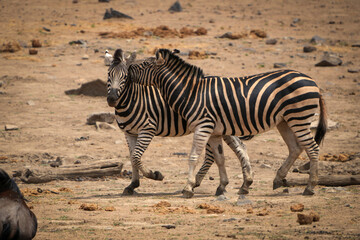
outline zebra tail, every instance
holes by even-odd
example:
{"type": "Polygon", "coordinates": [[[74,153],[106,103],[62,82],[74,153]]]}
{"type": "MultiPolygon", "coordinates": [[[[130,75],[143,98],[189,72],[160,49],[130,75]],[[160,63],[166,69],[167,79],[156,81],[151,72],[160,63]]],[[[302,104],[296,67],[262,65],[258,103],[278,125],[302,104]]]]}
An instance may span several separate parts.
{"type": "Polygon", "coordinates": [[[323,96],[320,94],[319,100],[320,108],[320,114],[319,121],[315,136],[315,140],[318,145],[320,145],[320,144],[323,140],[327,130],[327,119],[328,119],[326,110],[325,103],[323,96]]]}

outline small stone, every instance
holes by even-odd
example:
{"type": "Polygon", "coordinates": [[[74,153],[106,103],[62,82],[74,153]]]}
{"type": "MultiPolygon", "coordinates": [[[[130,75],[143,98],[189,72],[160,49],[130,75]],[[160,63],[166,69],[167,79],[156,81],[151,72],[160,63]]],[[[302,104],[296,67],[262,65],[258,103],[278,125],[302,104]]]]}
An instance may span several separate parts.
{"type": "Polygon", "coordinates": [[[74,161],[75,166],[76,165],[81,164],[81,161],[79,160],[75,160],[77,161],[74,161]]]}
{"type": "Polygon", "coordinates": [[[286,63],[274,63],[273,67],[276,68],[285,68],[286,67],[286,63]]]}
{"type": "Polygon", "coordinates": [[[29,54],[32,55],[37,55],[38,51],[38,50],[31,48],[33,49],[29,49],[29,54]]]}
{"type": "Polygon", "coordinates": [[[223,222],[232,222],[238,220],[235,218],[231,218],[227,219],[224,219],[223,222]]]}
{"type": "Polygon", "coordinates": [[[264,216],[269,215],[270,212],[265,208],[261,210],[255,215],[260,216],[264,216]]]}
{"type": "Polygon", "coordinates": [[[122,144],[124,142],[121,140],[117,140],[116,139],[115,144],[122,144]]]}
{"type": "Polygon", "coordinates": [[[14,41],[6,43],[4,43],[0,48],[0,52],[8,52],[13,53],[19,51],[21,48],[19,43],[14,41]]]}
{"type": "Polygon", "coordinates": [[[312,210],[309,214],[311,217],[312,215],[313,221],[314,222],[318,222],[320,220],[320,216],[317,212],[313,211],[312,210]]]}
{"type": "Polygon", "coordinates": [[[214,180],[214,177],[210,176],[209,179],[210,180],[214,180]]]}
{"type": "Polygon", "coordinates": [[[315,36],[311,38],[310,43],[315,44],[321,44],[325,42],[325,39],[322,38],[316,35],[317,36],[315,36]]]}
{"type": "Polygon", "coordinates": [[[312,52],[317,50],[317,48],[313,46],[304,46],[303,51],[303,52],[308,53],[312,52]]]}
{"type": "Polygon", "coordinates": [[[115,207],[111,206],[107,207],[103,210],[108,211],[115,211],[116,210],[115,207]]]}
{"type": "Polygon", "coordinates": [[[322,60],[318,63],[314,65],[317,66],[324,67],[329,66],[338,66],[342,64],[342,60],[338,57],[334,55],[329,53],[325,53],[322,60]]]}
{"type": "Polygon", "coordinates": [[[248,208],[246,211],[247,214],[253,214],[254,213],[253,208],[248,208]]]}
{"type": "Polygon", "coordinates": [[[262,30],[254,29],[256,30],[251,30],[250,33],[250,35],[261,38],[266,38],[267,36],[266,32],[262,30]]]}
{"type": "Polygon", "coordinates": [[[304,205],[300,203],[298,204],[297,204],[290,206],[290,210],[293,212],[302,212],[304,209],[304,205]]]}
{"type": "Polygon", "coordinates": [[[28,104],[26,105],[33,106],[35,105],[34,101],[30,100],[26,102],[28,104]]]}
{"type": "Polygon", "coordinates": [[[182,8],[180,3],[181,2],[177,1],[168,9],[168,11],[173,12],[182,12],[182,8]]]}
{"type": "Polygon", "coordinates": [[[278,42],[277,41],[276,39],[268,39],[267,41],[266,39],[266,44],[269,45],[274,45],[278,42]]]}
{"type": "Polygon", "coordinates": [[[97,130],[103,129],[101,130],[116,130],[118,129],[114,126],[108,123],[104,122],[97,122],[95,123],[97,130]]]}
{"type": "Polygon", "coordinates": [[[261,163],[260,168],[266,168],[271,169],[271,166],[267,164],[262,164],[261,163]]]}
{"type": "Polygon", "coordinates": [[[297,222],[301,225],[307,225],[312,223],[313,221],[313,217],[309,215],[300,213],[298,213],[297,218],[298,216],[297,222]]]}
{"type": "Polygon", "coordinates": [[[116,10],[113,10],[111,7],[110,10],[108,9],[107,8],[103,18],[104,20],[106,19],[115,18],[119,18],[134,19],[131,16],[127,15],[116,10]]]}
{"type": "Polygon", "coordinates": [[[49,28],[43,27],[43,30],[47,31],[45,32],[50,32],[51,30],[49,28]]]}
{"type": "Polygon", "coordinates": [[[19,128],[19,127],[15,125],[14,125],[9,124],[5,125],[5,131],[12,131],[20,129],[19,128]]]}
{"type": "Polygon", "coordinates": [[[360,69],[348,69],[348,72],[351,73],[359,73],[360,71],[360,69]]]}
{"type": "Polygon", "coordinates": [[[95,211],[99,209],[98,205],[96,204],[85,203],[83,204],[78,208],[81,209],[82,209],[86,211],[95,211]]]}
{"type": "Polygon", "coordinates": [[[226,38],[234,40],[238,39],[243,38],[247,35],[245,34],[234,34],[230,32],[227,32],[222,35],[217,38],[226,38]]]}
{"type": "Polygon", "coordinates": [[[88,60],[89,58],[89,57],[86,53],[84,56],[83,54],[82,60],[88,60]]]}
{"type": "Polygon", "coordinates": [[[194,51],[189,51],[189,59],[194,59],[192,60],[199,59],[206,59],[207,57],[207,56],[206,52],[193,50],[194,51]]]}
{"type": "Polygon", "coordinates": [[[353,46],[351,47],[360,47],[360,43],[355,43],[351,45],[353,46]]]}
{"type": "Polygon", "coordinates": [[[298,23],[298,21],[299,23],[301,19],[299,18],[294,18],[292,22],[294,24],[298,23]]]}
{"type": "Polygon", "coordinates": [[[168,229],[175,229],[176,227],[177,226],[173,225],[167,224],[169,225],[162,225],[161,227],[168,229]]]}
{"type": "Polygon", "coordinates": [[[39,39],[34,39],[30,42],[32,42],[32,47],[37,48],[43,47],[42,46],[42,45],[39,39]]]}

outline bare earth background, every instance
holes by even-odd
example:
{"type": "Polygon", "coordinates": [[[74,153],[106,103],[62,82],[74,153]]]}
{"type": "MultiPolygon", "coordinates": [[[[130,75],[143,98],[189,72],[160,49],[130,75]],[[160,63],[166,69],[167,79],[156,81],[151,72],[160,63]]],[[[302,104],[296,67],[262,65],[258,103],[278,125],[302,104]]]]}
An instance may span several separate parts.
{"type": "MultiPolygon", "coordinates": [[[[298,70],[314,78],[324,93],[330,119],[339,123],[339,127],[329,131],[321,148],[321,154],[350,154],[352,160],[345,162],[320,161],[320,174],[359,174],[360,118],[360,73],[348,73],[348,69],[360,70],[360,48],[351,46],[360,42],[360,4],[358,0],[283,1],[275,0],[214,1],[210,0],[180,1],[184,11],[171,14],[168,9],[174,1],[112,0],[108,3],[101,3],[96,0],[62,1],[32,0],[0,1],[0,44],[17,41],[22,49],[14,53],[0,52],[0,167],[11,173],[27,166],[49,166],[48,162],[59,157],[68,165],[79,159],[83,165],[98,160],[118,158],[124,163],[124,170],[131,170],[128,151],[123,133],[119,130],[96,130],[94,126],[86,125],[86,117],[93,112],[112,112],[104,97],[64,95],[64,91],[78,87],[83,83],[97,79],[106,81],[107,71],[102,58],[106,49],[113,53],[117,47],[129,52],[136,50],[139,58],[151,56],[156,47],[176,48],[186,53],[192,50],[210,54],[205,59],[184,59],[202,68],[207,75],[241,76],[274,70],[273,63],[285,63],[287,68],[298,70]],[[119,33],[144,28],[154,28],[161,25],[180,31],[183,26],[191,29],[206,28],[207,34],[202,36],[172,37],[145,36],[130,38],[103,38],[98,33],[105,32],[119,33]],[[334,53],[344,61],[340,67],[314,67],[326,51],[334,53]],[[262,30],[268,35],[265,39],[248,35],[236,40],[217,38],[227,32],[246,34],[255,29],[262,30]],[[103,19],[104,12],[111,7],[129,15],[135,19],[103,19]],[[316,46],[317,51],[304,54],[303,49],[316,34],[326,41],[316,46]],[[28,55],[32,39],[38,39],[43,44],[36,55],[28,55]],[[4,131],[5,124],[15,124],[20,129],[13,131],[4,131]],[[87,41],[86,46],[68,43],[77,40],[87,41]],[[265,41],[272,38],[277,40],[276,45],[268,45],[265,41]],[[74,140],[82,137],[89,139],[84,141],[74,140]]],[[[242,182],[241,168],[235,156],[227,146],[225,150],[226,162],[230,183],[227,187],[227,201],[218,201],[214,195],[219,179],[216,167],[212,168],[192,199],[183,199],[181,193],[187,177],[187,156],[178,156],[173,153],[189,153],[193,136],[177,138],[155,138],[143,158],[144,163],[152,169],[161,171],[166,177],[161,183],[143,178],[135,196],[121,197],[122,190],[131,182],[128,178],[115,177],[78,181],[56,181],[44,184],[26,184],[17,181],[37,216],[39,225],[36,239],[249,239],[360,239],[360,220],[359,185],[337,188],[316,186],[316,195],[309,197],[302,196],[303,187],[288,188],[289,193],[283,193],[283,189],[272,190],[272,181],[278,168],[287,155],[287,147],[276,130],[272,130],[247,142],[248,152],[255,171],[255,180],[247,198],[253,204],[240,206],[236,205],[238,198],[237,192],[242,182]],[[305,212],[317,211],[321,220],[310,225],[299,225],[296,221],[298,214],[290,211],[290,206],[297,203],[305,204],[305,212]],[[94,211],[85,211],[79,208],[82,203],[96,203],[100,209],[94,211]],[[214,207],[213,212],[198,208],[203,202],[214,207]],[[162,200],[164,207],[156,207],[162,200]],[[51,190],[59,194],[49,193],[44,190],[51,190]],[[175,228],[166,229],[163,224],[175,228]],[[37,194],[38,187],[44,191],[37,194]]],[[[299,159],[295,167],[306,162],[299,159]]]]}

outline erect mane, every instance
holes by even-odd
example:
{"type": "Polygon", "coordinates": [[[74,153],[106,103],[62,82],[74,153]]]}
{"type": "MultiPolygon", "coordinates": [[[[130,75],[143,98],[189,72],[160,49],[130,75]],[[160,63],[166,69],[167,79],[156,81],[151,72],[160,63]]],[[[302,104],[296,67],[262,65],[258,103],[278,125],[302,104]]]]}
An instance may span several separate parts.
{"type": "Polygon", "coordinates": [[[172,60],[176,60],[175,61],[180,63],[182,66],[191,68],[197,70],[200,77],[203,78],[204,76],[203,70],[200,68],[196,66],[186,62],[181,58],[177,55],[176,55],[171,51],[168,49],[159,49],[159,52],[161,52],[165,59],[166,57],[164,56],[169,56],[169,57],[166,63],[167,63],[172,60]]]}

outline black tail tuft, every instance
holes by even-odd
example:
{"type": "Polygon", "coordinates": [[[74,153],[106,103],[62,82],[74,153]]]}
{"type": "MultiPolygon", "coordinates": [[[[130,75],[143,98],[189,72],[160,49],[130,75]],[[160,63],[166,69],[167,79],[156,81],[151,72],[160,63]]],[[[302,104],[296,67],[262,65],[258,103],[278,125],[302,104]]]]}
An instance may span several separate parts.
{"type": "Polygon", "coordinates": [[[315,136],[315,140],[318,145],[320,145],[320,144],[324,138],[325,135],[327,130],[327,112],[325,107],[325,103],[323,98],[321,94],[320,97],[319,101],[320,105],[320,114],[319,121],[316,132],[315,136]]]}

